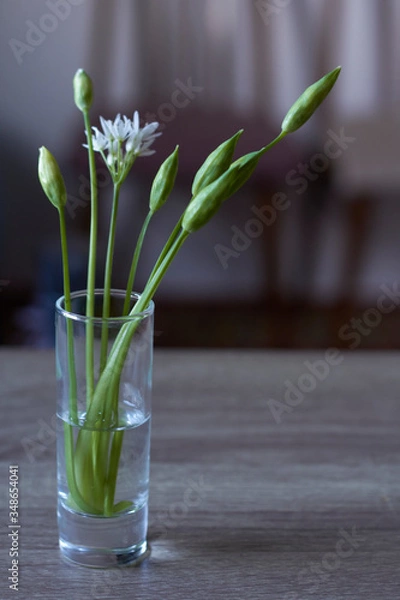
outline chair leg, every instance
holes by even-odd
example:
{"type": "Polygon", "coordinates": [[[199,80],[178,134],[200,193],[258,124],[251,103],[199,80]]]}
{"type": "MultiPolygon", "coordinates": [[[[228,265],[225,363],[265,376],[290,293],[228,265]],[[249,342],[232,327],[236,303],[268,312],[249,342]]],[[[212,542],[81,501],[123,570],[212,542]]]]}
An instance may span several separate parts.
{"type": "Polygon", "coordinates": [[[357,295],[360,279],[360,275],[365,259],[365,253],[367,248],[372,220],[372,199],[366,194],[359,194],[346,208],[346,212],[347,238],[340,284],[340,299],[337,306],[332,324],[333,328],[332,335],[335,344],[343,347],[343,343],[338,336],[340,329],[348,320],[357,315],[358,304],[357,295]]]}

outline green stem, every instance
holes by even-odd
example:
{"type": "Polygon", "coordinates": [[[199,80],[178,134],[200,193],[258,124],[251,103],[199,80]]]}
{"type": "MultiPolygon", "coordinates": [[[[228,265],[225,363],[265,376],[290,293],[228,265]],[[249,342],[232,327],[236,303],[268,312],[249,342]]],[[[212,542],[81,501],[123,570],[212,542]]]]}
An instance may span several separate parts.
{"type": "MultiPolygon", "coordinates": [[[[74,351],[73,328],[73,322],[68,317],[66,320],[67,334],[67,353],[69,381],[69,409],[70,413],[69,418],[72,423],[77,424],[78,420],[77,403],[77,386],[75,362],[74,351]]],[[[65,309],[71,313],[71,301],[70,284],[69,265],[67,239],[65,213],[63,209],[59,209],[60,236],[61,240],[62,261],[63,269],[63,281],[65,304],[65,309]]]]}
{"type": "Polygon", "coordinates": [[[97,445],[98,437],[103,432],[94,431],[79,427],[78,435],[76,440],[74,461],[75,479],[80,494],[86,503],[94,508],[96,514],[102,513],[103,508],[103,492],[98,483],[97,477],[101,476],[95,472],[94,449],[97,445]]]}
{"type": "MultiPolygon", "coordinates": [[[[73,431],[72,424],[64,422],[65,467],[69,491],[72,500],[80,510],[91,513],[97,512],[95,508],[84,500],[79,491],[76,480],[74,448],[73,431]]],[[[78,422],[77,399],[77,384],[74,351],[73,328],[73,322],[67,317],[67,352],[69,383],[69,420],[76,425],[78,422]]],[[[65,309],[70,313],[72,309],[71,302],[69,266],[65,214],[63,210],[59,209],[60,232],[63,270],[63,281],[65,304],[65,309]]]]}
{"type": "Polygon", "coordinates": [[[154,295],[172,261],[189,234],[187,231],[181,230],[177,236],[173,237],[175,233],[175,228],[166,244],[168,251],[164,253],[164,248],[161,254],[165,254],[163,258],[155,272],[151,274],[143,292],[141,295],[139,300],[130,313],[130,315],[134,315],[136,312],[140,312],[144,310],[154,295]]]}
{"type": "MultiPolygon", "coordinates": [[[[94,506],[93,514],[98,514],[101,505],[104,514],[109,515],[115,512],[114,500],[123,440],[123,431],[115,431],[111,442],[109,432],[100,431],[105,425],[110,426],[118,423],[115,418],[121,374],[133,335],[140,324],[140,317],[124,324],[116,337],[108,357],[104,359],[104,368],[101,373],[95,389],[93,380],[91,386],[85,422],[85,426],[95,430],[90,432],[80,429],[75,456],[75,464],[82,487],[84,502],[94,506]],[[108,466],[104,458],[109,452],[108,466]]],[[[178,222],[160,254],[146,285],[138,300],[130,311],[129,316],[133,317],[145,310],[155,293],[172,261],[189,234],[181,228],[182,217],[178,222]]],[[[131,293],[144,237],[152,215],[149,212],[143,225],[133,257],[124,306],[124,315],[129,311],[131,293]]],[[[94,300],[94,271],[92,253],[90,253],[88,278],[87,315],[94,316],[90,312],[92,290],[94,300]],[[93,274],[93,289],[89,284],[90,274],[93,274]]],[[[260,151],[264,154],[285,137],[286,133],[282,131],[279,136],[260,151]]],[[[87,349],[91,343],[90,352],[93,353],[93,331],[92,338],[88,338],[87,349]]],[[[128,503],[124,501],[115,506],[122,510],[128,503]]],[[[112,253],[106,257],[111,270],[112,253]]],[[[97,203],[95,212],[97,220],[97,203]]],[[[91,250],[93,238],[91,234],[91,250]]]]}
{"type": "MultiPolygon", "coordinates": [[[[110,295],[112,275],[112,269],[116,232],[116,228],[120,189],[120,184],[116,183],[114,186],[112,210],[110,224],[107,250],[105,270],[103,298],[103,310],[102,314],[103,320],[108,319],[110,315],[110,295]]],[[[107,358],[108,332],[107,322],[103,322],[101,340],[100,369],[100,374],[104,369],[107,358]]]]}
{"type": "MultiPolygon", "coordinates": [[[[84,122],[87,135],[91,196],[91,209],[90,232],[86,298],[86,317],[94,317],[95,295],[96,251],[97,244],[98,210],[97,178],[95,160],[89,115],[88,111],[83,111],[84,122]]],[[[89,447],[93,448],[91,433],[80,429],[77,440],[75,452],[71,457],[75,477],[79,478],[79,486],[85,502],[91,505],[95,488],[92,483],[94,478],[93,471],[92,452],[88,451],[89,447]]],[[[94,388],[94,322],[89,318],[86,324],[85,364],[86,368],[86,406],[88,411],[93,396],[94,388]]],[[[95,506],[92,511],[95,515],[99,510],[95,506]]]]}
{"type": "Polygon", "coordinates": [[[92,442],[92,457],[91,457],[93,468],[93,488],[96,501],[95,505],[103,508],[105,501],[105,496],[107,488],[107,470],[109,450],[110,431],[92,431],[92,442]]]}
{"type": "MultiPolygon", "coordinates": [[[[86,416],[86,424],[90,427],[95,427],[100,414],[107,423],[111,417],[112,406],[111,408],[109,400],[117,392],[117,388],[125,359],[129,349],[129,345],[133,335],[140,323],[140,319],[131,322],[127,322],[121,329],[116,338],[108,358],[107,364],[97,384],[95,393],[93,399],[86,416]]],[[[173,259],[190,233],[185,231],[181,231],[154,275],[150,277],[143,292],[129,314],[129,316],[133,316],[145,310],[162,280],[173,259]]]]}
{"type": "Polygon", "coordinates": [[[69,313],[71,310],[71,300],[70,285],[69,266],[68,251],[67,240],[66,225],[65,214],[64,210],[60,209],[59,212],[60,233],[61,243],[62,259],[63,267],[63,282],[65,301],[65,308],[69,313]]]}
{"type": "Polygon", "coordinates": [[[274,147],[277,144],[287,135],[287,132],[281,131],[281,133],[272,141],[266,146],[262,149],[261,155],[264,154],[274,147]]]}
{"type": "MultiPolygon", "coordinates": [[[[86,317],[93,317],[94,313],[96,260],[97,234],[98,218],[98,204],[97,181],[95,160],[89,115],[88,111],[83,111],[85,128],[87,133],[89,163],[91,190],[91,211],[90,234],[87,284],[86,317]]],[[[89,319],[86,326],[86,373],[87,395],[87,408],[89,407],[94,389],[94,351],[93,347],[94,333],[93,321],[89,319]]]]}
{"type": "Polygon", "coordinates": [[[72,499],[79,509],[89,514],[100,514],[101,511],[89,504],[81,495],[76,482],[74,466],[74,452],[73,427],[64,421],[65,452],[65,458],[66,472],[69,491],[72,499]]]}
{"type": "MultiPolygon", "coordinates": [[[[184,213],[183,213],[177,223],[167,242],[164,247],[157,260],[150,275],[149,279],[151,279],[157,270],[164,259],[166,255],[170,249],[173,243],[177,238],[180,231],[184,213]]],[[[274,147],[277,144],[288,134],[282,131],[273,141],[263,148],[262,154],[264,154],[274,147]]]]}
{"type": "Polygon", "coordinates": [[[127,285],[126,289],[126,293],[123,311],[123,315],[127,315],[129,313],[131,301],[131,296],[133,289],[134,282],[136,274],[137,267],[143,243],[150,221],[153,215],[152,211],[149,211],[146,217],[139,235],[133,257],[127,285]]]}
{"type": "Polygon", "coordinates": [[[114,499],[117,481],[119,464],[122,448],[124,434],[124,430],[118,430],[114,432],[112,441],[110,454],[106,496],[105,501],[105,515],[109,516],[113,514],[114,499]]]}
{"type": "MultiPolygon", "coordinates": [[[[94,395],[86,416],[85,423],[89,428],[100,429],[111,422],[113,415],[113,404],[110,400],[118,398],[118,392],[120,377],[132,337],[140,323],[140,318],[132,322],[127,322],[121,329],[117,336],[107,361],[106,366],[98,381],[94,395]]],[[[98,509],[105,492],[105,508],[107,512],[118,510],[113,506],[123,435],[114,435],[111,450],[107,483],[101,488],[103,477],[103,468],[100,476],[95,480],[93,472],[89,472],[94,460],[93,451],[94,441],[90,433],[95,434],[82,428],[79,432],[76,453],[79,462],[77,462],[79,477],[85,497],[98,509]],[[90,464],[85,463],[90,456],[90,464]],[[93,486],[89,485],[92,480],[93,486]]],[[[130,313],[130,317],[142,312],[148,305],[173,259],[189,234],[188,232],[182,231],[171,247],[159,268],[152,278],[150,278],[142,294],[130,313]]],[[[106,431],[98,431],[100,436],[107,435],[106,431]]]]}
{"type": "Polygon", "coordinates": [[[184,214],[183,213],[174,228],[171,234],[159,256],[157,260],[149,277],[149,281],[152,278],[167,254],[178,235],[181,230],[181,226],[184,214]]]}
{"type": "MultiPolygon", "coordinates": [[[[183,213],[177,223],[167,242],[164,247],[157,260],[150,275],[149,279],[151,279],[154,274],[157,270],[171,247],[173,243],[177,238],[180,231],[184,213],[183,213]]],[[[266,153],[282,140],[287,134],[286,132],[281,132],[273,141],[263,148],[262,154],[266,153]]]]}

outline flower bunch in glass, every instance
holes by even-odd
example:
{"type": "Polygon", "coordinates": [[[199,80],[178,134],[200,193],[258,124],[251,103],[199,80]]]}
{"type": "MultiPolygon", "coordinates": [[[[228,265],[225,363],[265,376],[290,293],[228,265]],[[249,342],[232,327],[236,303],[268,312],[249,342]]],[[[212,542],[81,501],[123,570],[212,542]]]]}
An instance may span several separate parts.
{"type": "MultiPolygon", "coordinates": [[[[75,102],[83,115],[88,153],[91,188],[91,216],[86,301],[86,409],[82,412],[78,410],[76,393],[77,387],[73,336],[70,323],[67,324],[69,389],[69,416],[64,424],[65,442],[65,456],[70,505],[89,514],[109,516],[130,508],[130,500],[114,502],[115,489],[123,440],[118,405],[120,379],[132,337],[139,326],[141,319],[125,322],[110,347],[108,329],[104,326],[101,333],[100,365],[94,365],[94,328],[91,319],[95,314],[95,284],[98,208],[95,152],[100,153],[111,175],[113,183],[113,196],[104,277],[102,318],[106,320],[110,315],[112,269],[120,190],[137,157],[153,154],[152,146],[159,134],[156,121],[140,127],[139,116],[135,111],[132,120],[119,114],[113,121],[100,118],[102,131],[90,125],[89,112],[93,100],[92,81],[82,69],[74,76],[74,90],[75,102]],[[79,432],[76,441],[73,435],[73,427],[79,425],[79,432]]],[[[253,173],[261,157],[288,134],[295,131],[306,122],[332,89],[340,71],[339,66],[306,89],[290,109],[283,121],[279,135],[269,144],[234,161],[233,156],[242,129],[211,152],[194,176],[189,203],[165,244],[149,276],[146,284],[132,306],[132,294],[137,266],[144,238],[152,217],[165,203],[173,188],[178,168],[178,146],[161,165],[152,184],[149,201],[149,210],[137,240],[127,281],[122,316],[141,315],[148,307],[162,279],[175,256],[188,236],[205,225],[227,199],[243,186],[253,173]]],[[[59,213],[63,267],[64,295],[64,309],[71,312],[71,300],[66,229],[64,208],[67,198],[65,184],[56,160],[46,148],[42,147],[39,152],[39,177],[43,190],[59,213]]]]}

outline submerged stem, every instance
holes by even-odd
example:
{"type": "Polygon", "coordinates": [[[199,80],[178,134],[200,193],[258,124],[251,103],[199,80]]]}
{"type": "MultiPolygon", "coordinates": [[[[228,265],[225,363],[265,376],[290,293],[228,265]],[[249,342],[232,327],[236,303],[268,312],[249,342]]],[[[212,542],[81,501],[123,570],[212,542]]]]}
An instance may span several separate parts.
{"type": "Polygon", "coordinates": [[[114,432],[112,441],[109,461],[109,465],[107,481],[107,487],[104,511],[107,516],[113,514],[113,510],[116,487],[119,467],[119,463],[121,454],[124,435],[124,430],[118,430],[114,432]]]}

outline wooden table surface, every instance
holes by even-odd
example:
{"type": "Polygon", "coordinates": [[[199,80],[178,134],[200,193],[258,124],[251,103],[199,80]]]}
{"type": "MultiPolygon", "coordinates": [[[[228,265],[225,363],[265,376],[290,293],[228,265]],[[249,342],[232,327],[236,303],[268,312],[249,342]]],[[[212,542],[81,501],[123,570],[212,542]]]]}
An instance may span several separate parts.
{"type": "Polygon", "coordinates": [[[400,598],[400,357],[398,353],[341,353],[327,362],[325,352],[156,351],[154,373],[150,516],[151,556],[138,567],[101,571],[75,567],[63,561],[59,555],[56,523],[54,358],[52,352],[0,349],[2,530],[0,598],[56,600],[137,599],[165,600],[230,599],[317,600],[392,600],[400,598]],[[8,555],[8,465],[19,464],[19,551],[19,593],[9,589],[7,578],[11,560],[8,555]]]}

